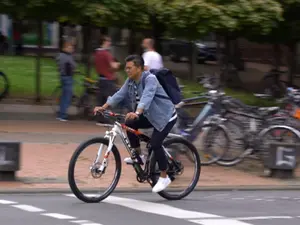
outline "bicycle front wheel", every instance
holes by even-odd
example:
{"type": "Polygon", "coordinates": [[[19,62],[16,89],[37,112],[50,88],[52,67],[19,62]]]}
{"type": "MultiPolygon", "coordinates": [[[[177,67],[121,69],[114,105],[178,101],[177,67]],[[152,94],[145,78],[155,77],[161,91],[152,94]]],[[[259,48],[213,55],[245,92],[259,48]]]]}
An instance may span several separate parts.
{"type": "Polygon", "coordinates": [[[72,157],[69,164],[68,173],[68,177],[69,185],[72,191],[77,198],[84,202],[89,203],[96,203],[101,201],[108,197],[112,193],[116,187],[120,178],[121,172],[121,160],[119,152],[115,145],[112,146],[112,150],[108,156],[105,156],[108,146],[109,142],[107,139],[98,137],[89,140],[83,143],[77,148],[72,157]],[[78,167],[78,166],[81,162],[84,166],[78,167]],[[96,183],[96,188],[91,186],[96,183]],[[78,172],[78,177],[76,178],[75,176],[78,172]],[[116,163],[114,167],[112,163],[116,163]],[[91,180],[87,180],[90,176],[91,180]]]}
{"type": "MultiPolygon", "coordinates": [[[[200,176],[201,168],[201,164],[199,155],[194,145],[188,141],[182,138],[172,138],[167,140],[163,143],[164,149],[168,152],[166,157],[168,158],[168,168],[167,173],[170,178],[172,182],[166,189],[158,193],[162,197],[169,200],[179,200],[187,196],[193,191],[197,184],[200,176]],[[191,162],[190,157],[194,157],[191,162]],[[179,152],[178,149],[182,149],[179,152]],[[187,177],[184,176],[187,175],[187,177]]],[[[157,164],[154,154],[152,154],[150,160],[150,166],[152,186],[156,184],[158,180],[160,175],[160,171],[157,164]]]]}

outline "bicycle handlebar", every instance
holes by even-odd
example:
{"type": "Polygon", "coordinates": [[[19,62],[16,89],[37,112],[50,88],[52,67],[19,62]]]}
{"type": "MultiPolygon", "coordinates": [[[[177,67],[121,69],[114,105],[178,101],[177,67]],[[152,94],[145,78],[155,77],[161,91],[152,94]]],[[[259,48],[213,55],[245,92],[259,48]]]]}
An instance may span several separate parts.
{"type": "Polygon", "coordinates": [[[125,115],[123,114],[115,113],[109,110],[103,110],[105,111],[100,112],[102,111],[98,111],[97,114],[99,114],[99,113],[103,115],[104,117],[111,118],[113,117],[117,119],[117,120],[120,119],[124,119],[125,117],[125,115]]]}

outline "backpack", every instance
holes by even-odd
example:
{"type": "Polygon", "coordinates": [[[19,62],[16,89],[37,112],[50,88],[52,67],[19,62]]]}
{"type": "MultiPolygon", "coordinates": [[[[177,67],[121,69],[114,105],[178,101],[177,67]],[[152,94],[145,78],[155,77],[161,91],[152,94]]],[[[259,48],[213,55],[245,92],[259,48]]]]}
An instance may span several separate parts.
{"type": "MultiPolygon", "coordinates": [[[[164,68],[160,69],[151,69],[150,72],[151,74],[155,75],[161,85],[165,91],[172,103],[176,105],[177,104],[180,102],[181,102],[181,91],[178,84],[176,79],[171,70],[164,68]]],[[[142,83],[143,89],[145,85],[145,80],[147,76],[144,76],[142,83]]],[[[159,97],[166,98],[165,96],[157,95],[155,96],[159,97]]]]}

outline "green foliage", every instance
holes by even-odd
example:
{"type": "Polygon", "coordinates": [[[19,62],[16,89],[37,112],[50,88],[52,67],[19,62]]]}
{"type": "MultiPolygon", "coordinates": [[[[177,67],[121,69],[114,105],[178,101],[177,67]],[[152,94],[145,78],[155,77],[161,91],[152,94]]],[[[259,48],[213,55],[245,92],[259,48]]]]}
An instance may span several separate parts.
{"type": "Polygon", "coordinates": [[[268,43],[266,42],[271,43],[288,44],[292,42],[296,42],[300,40],[300,0],[288,0],[280,1],[278,0],[279,4],[280,3],[283,10],[283,20],[279,21],[276,26],[272,29],[270,33],[263,35],[265,34],[246,33],[249,39],[257,42],[268,43]]]}
{"type": "Polygon", "coordinates": [[[280,4],[274,0],[191,0],[187,1],[177,0],[153,0],[149,2],[149,7],[152,7],[157,13],[160,20],[166,24],[169,31],[177,36],[187,36],[193,39],[212,31],[223,32],[243,32],[249,29],[253,31],[265,34],[271,31],[278,21],[282,20],[282,9],[280,4]]]}

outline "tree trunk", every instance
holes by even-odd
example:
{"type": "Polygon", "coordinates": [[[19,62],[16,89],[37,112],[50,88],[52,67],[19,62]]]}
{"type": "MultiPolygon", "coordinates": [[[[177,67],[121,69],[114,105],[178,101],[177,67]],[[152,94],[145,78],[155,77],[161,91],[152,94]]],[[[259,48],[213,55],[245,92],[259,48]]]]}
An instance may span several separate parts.
{"type": "Polygon", "coordinates": [[[189,80],[194,81],[196,80],[196,70],[197,72],[196,68],[197,62],[196,64],[197,54],[197,50],[195,44],[192,42],[190,42],[189,47],[190,45],[190,49],[189,53],[190,51],[189,68],[189,80]]]}
{"type": "Polygon", "coordinates": [[[293,43],[288,44],[289,52],[289,63],[288,61],[289,67],[289,84],[290,86],[293,85],[293,81],[294,75],[296,71],[297,60],[296,57],[296,42],[291,42],[293,43]]]}
{"type": "Polygon", "coordinates": [[[273,47],[274,55],[274,60],[273,65],[276,70],[280,70],[279,69],[281,65],[281,58],[282,54],[281,49],[279,44],[275,44],[271,47],[273,47]]]}
{"type": "Polygon", "coordinates": [[[91,25],[89,24],[87,24],[83,26],[83,38],[82,61],[86,66],[86,76],[88,76],[89,78],[91,71],[90,55],[91,51],[91,25]]]}
{"type": "Polygon", "coordinates": [[[41,100],[41,66],[41,62],[43,47],[43,21],[37,21],[38,29],[38,50],[36,60],[36,97],[36,102],[40,102],[41,100]]]}
{"type": "Polygon", "coordinates": [[[128,54],[132,54],[136,53],[136,46],[135,42],[136,36],[136,32],[134,30],[130,30],[130,32],[128,42],[128,54]]]}
{"type": "Polygon", "coordinates": [[[156,15],[152,15],[151,17],[152,27],[152,35],[155,42],[155,49],[158,53],[162,54],[162,51],[161,38],[164,31],[164,27],[163,24],[158,21],[156,15]]]}
{"type": "Polygon", "coordinates": [[[63,46],[63,42],[64,28],[65,25],[63,23],[59,23],[59,49],[61,50],[63,46]]]}
{"type": "Polygon", "coordinates": [[[232,57],[234,65],[237,69],[239,71],[243,71],[245,70],[244,61],[243,62],[241,51],[240,51],[238,38],[234,38],[236,39],[232,41],[233,49],[232,53],[232,57]]]}

